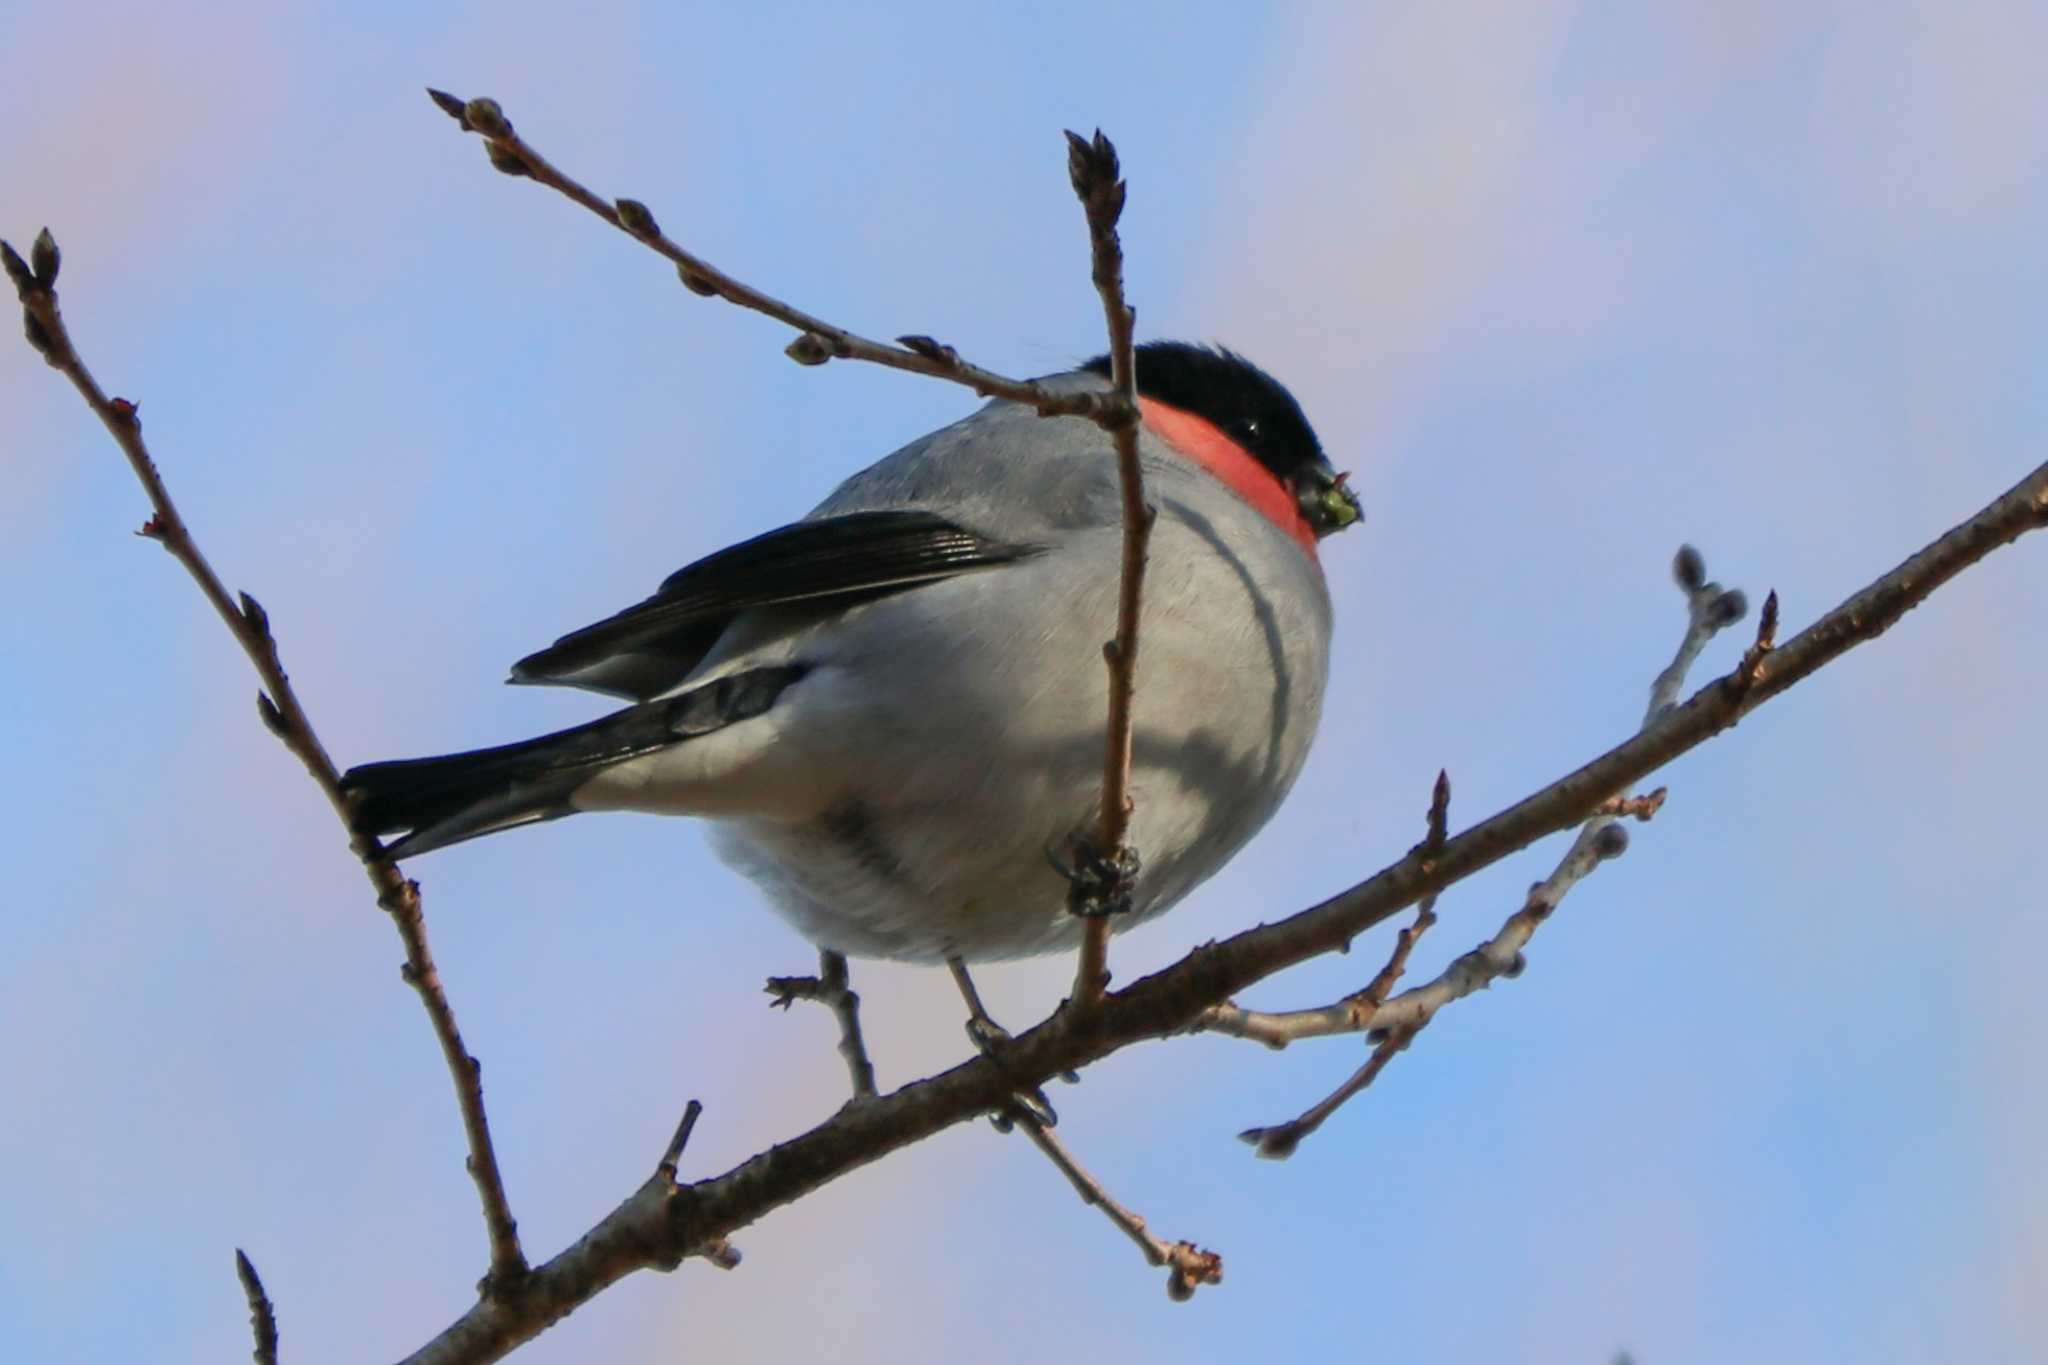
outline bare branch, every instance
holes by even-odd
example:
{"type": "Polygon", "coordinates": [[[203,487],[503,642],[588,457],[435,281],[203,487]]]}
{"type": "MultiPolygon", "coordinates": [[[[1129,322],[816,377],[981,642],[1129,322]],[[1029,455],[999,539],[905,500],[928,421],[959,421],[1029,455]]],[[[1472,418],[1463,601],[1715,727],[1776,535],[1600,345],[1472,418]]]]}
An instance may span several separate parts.
{"type": "MultiPolygon", "coordinates": [[[[108,399],[77,352],[59,310],[55,283],[60,257],[46,227],[37,237],[31,269],[3,242],[5,261],[23,304],[28,338],[51,366],[66,375],[116,441],[143,486],[153,511],[140,533],[161,545],[186,569],[255,667],[263,686],[257,702],[262,721],[306,767],[346,829],[352,822],[336,769],[289,682],[264,608],[247,592],[233,598],[206,559],[177,508],[143,440],[138,405],[124,398],[108,399]]],[[[492,1248],[486,1286],[495,1291],[515,1283],[527,1270],[481,1101],[480,1066],[464,1045],[428,945],[417,884],[402,877],[376,839],[350,831],[350,847],[362,863],[383,909],[391,916],[405,947],[404,979],[415,989],[428,1013],[455,1086],[469,1149],[467,1165],[477,1187],[492,1248]]]]}
{"type": "Polygon", "coordinates": [[[1704,561],[1698,550],[1689,544],[1681,546],[1672,563],[1673,579],[1688,601],[1688,626],[1672,661],[1653,681],[1644,720],[1645,727],[1676,702],[1690,668],[1714,633],[1740,620],[1747,613],[1747,597],[1739,590],[1724,590],[1718,583],[1707,581],[1704,561]]]}
{"type": "Polygon", "coordinates": [[[683,1115],[673,1136],[657,1166],[656,1177],[672,1182],[676,1179],[681,1158],[703,1109],[701,1102],[693,1098],[687,1104],[683,1115]]]}
{"type": "MultiPolygon", "coordinates": [[[[1396,943],[1385,965],[1359,996],[1359,1003],[1369,1011],[1376,1012],[1402,977],[1415,944],[1437,920],[1434,911],[1438,896],[1430,893],[1419,902],[1415,921],[1397,935],[1396,943]]],[[[1448,811],[1451,788],[1446,770],[1440,770],[1432,790],[1431,804],[1426,815],[1426,836],[1418,850],[1426,857],[1440,852],[1448,837],[1448,811]]]]}
{"type": "Polygon", "coordinates": [[[771,1006],[787,1010],[795,1000],[802,999],[826,1005],[836,1017],[842,1032],[838,1050],[847,1065],[855,1103],[871,1099],[877,1094],[874,1069],[865,1049],[859,1017],[859,995],[850,988],[848,962],[842,954],[826,949],[820,951],[821,975],[816,977],[771,977],[764,988],[773,998],[771,1006]]]}
{"type": "Polygon", "coordinates": [[[1349,1100],[1369,1087],[1395,1055],[1407,1048],[1420,1028],[1404,1028],[1388,1032],[1375,1047],[1367,1062],[1334,1091],[1295,1119],[1282,1124],[1248,1129],[1239,1134],[1240,1139],[1253,1146],[1259,1158],[1279,1160],[1291,1156],[1304,1138],[1318,1129],[1327,1118],[1349,1100]]]}
{"type": "Polygon", "coordinates": [[[250,1321],[254,1342],[253,1359],[257,1365],[278,1365],[278,1350],[279,1338],[274,1310],[254,1265],[246,1253],[238,1248],[236,1252],[236,1268],[250,1311],[250,1321]]]}
{"type": "Polygon", "coordinates": [[[1220,1285],[1223,1271],[1222,1256],[1185,1241],[1169,1243],[1151,1234],[1145,1219],[1113,1198],[1096,1178],[1081,1166],[1057,1134],[1022,1106],[1012,1109],[1010,1117],[1067,1178],[1085,1204],[1099,1208],[1112,1224],[1138,1246],[1150,1265],[1169,1267],[1168,1294],[1175,1302],[1189,1300],[1201,1284],[1220,1285]]]}
{"type": "Polygon", "coordinates": [[[1091,141],[1068,131],[1070,179],[1084,209],[1091,240],[1092,280],[1102,300],[1107,330],[1114,405],[1096,418],[1115,441],[1123,531],[1116,634],[1103,650],[1110,678],[1097,858],[1107,860],[1115,875],[1072,906],[1085,920],[1071,1004],[1083,1010],[1098,1004],[1108,983],[1107,950],[1112,914],[1129,906],[1137,854],[1125,842],[1132,810],[1130,784],[1134,729],[1133,706],[1139,645],[1139,621],[1148,544],[1156,510],[1146,505],[1138,449],[1139,414],[1136,384],[1133,313],[1124,298],[1121,243],[1116,227],[1127,197],[1118,158],[1110,140],[1098,129],[1091,141]]]}
{"type": "Polygon", "coordinates": [[[428,95],[465,130],[482,136],[493,166],[506,173],[531,179],[559,192],[675,264],[681,282],[695,294],[719,298],[784,323],[801,334],[786,350],[796,362],[816,366],[834,358],[857,360],[962,384],[985,397],[999,397],[1026,404],[1045,416],[1069,415],[1098,418],[1106,406],[1102,392],[1056,393],[1035,382],[1013,379],[964,361],[954,349],[926,336],[904,336],[893,346],[867,338],[778,300],[728,275],[665,237],[646,205],[630,198],[609,203],[554,167],[517,133],[496,101],[486,98],[466,100],[429,88],[428,95]]]}
{"type": "MultiPolygon", "coordinates": [[[[1603,861],[1626,850],[1625,830],[1610,823],[1598,829],[1587,825],[1550,877],[1533,887],[1523,905],[1492,939],[1455,959],[1437,978],[1389,1000],[1365,1017],[1375,1049],[1370,1059],[1337,1089],[1293,1120],[1277,1125],[1249,1129],[1239,1135],[1263,1158],[1284,1159],[1346,1102],[1370,1086],[1393,1057],[1404,1050],[1443,1007],[1489,986],[1496,979],[1518,976],[1526,963],[1521,953],[1536,930],[1555,910],[1567,892],[1603,861]]],[[[1284,1031],[1293,1016],[1268,1016],[1260,1025],[1275,1031],[1284,1031]]],[[[1307,1011],[1311,1020],[1325,1011],[1307,1011]]],[[[1292,1037],[1309,1036],[1297,1028],[1292,1037]]]]}
{"type": "MultiPolygon", "coordinates": [[[[674,1133],[648,1184],[649,1188],[660,1190],[665,1195],[674,1193],[681,1158],[703,1110],[701,1102],[693,1098],[689,1101],[674,1133]]],[[[688,1254],[703,1258],[719,1269],[732,1270],[742,1263],[741,1251],[721,1235],[696,1244],[688,1249],[688,1254]]],[[[680,1253],[675,1262],[657,1264],[658,1269],[674,1269],[681,1259],[680,1253]]]]}

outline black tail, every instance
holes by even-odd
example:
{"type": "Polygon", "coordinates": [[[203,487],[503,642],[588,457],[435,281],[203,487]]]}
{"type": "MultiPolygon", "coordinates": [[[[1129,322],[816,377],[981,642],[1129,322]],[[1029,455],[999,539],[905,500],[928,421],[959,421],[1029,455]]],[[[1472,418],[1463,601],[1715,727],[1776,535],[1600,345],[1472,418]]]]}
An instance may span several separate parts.
{"type": "Polygon", "coordinates": [[[571,814],[570,796],[600,769],[761,714],[804,670],[797,666],[754,669],[731,675],[674,697],[634,706],[587,724],[518,743],[442,756],[367,764],[349,770],[342,778],[356,832],[380,836],[405,833],[387,852],[401,859],[488,833],[571,814]]]}

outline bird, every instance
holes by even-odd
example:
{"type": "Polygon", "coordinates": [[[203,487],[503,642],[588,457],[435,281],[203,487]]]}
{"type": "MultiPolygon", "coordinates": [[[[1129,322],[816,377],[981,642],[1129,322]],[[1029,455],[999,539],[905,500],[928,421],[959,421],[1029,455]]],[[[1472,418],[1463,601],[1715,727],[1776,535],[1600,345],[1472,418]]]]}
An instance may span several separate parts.
{"type": "MultiPolygon", "coordinates": [[[[629,703],[588,723],[501,747],[353,767],[341,780],[354,827],[400,861],[483,835],[576,813],[621,810],[701,817],[719,856],[760,885],[769,904],[825,954],[954,965],[1044,954],[1079,943],[1074,886],[1108,856],[1091,842],[1099,822],[1108,677],[1103,648],[1115,625],[1124,535],[1113,438],[1087,416],[1042,417],[1031,405],[999,398],[849,477],[804,518],[686,565],[643,601],[563,637],[512,666],[510,683],[581,688],[629,703]]],[[[1134,351],[1143,492],[1155,512],[1142,600],[1127,842],[1138,858],[1121,871],[1118,931],[1162,913],[1211,876],[1271,818],[1299,774],[1321,717],[1333,616],[1318,545],[1364,515],[1287,387],[1237,352],[1207,344],[1149,340],[1134,351]]],[[[1038,382],[1057,395],[1109,388],[1110,360],[1104,355],[1038,382]]]]}

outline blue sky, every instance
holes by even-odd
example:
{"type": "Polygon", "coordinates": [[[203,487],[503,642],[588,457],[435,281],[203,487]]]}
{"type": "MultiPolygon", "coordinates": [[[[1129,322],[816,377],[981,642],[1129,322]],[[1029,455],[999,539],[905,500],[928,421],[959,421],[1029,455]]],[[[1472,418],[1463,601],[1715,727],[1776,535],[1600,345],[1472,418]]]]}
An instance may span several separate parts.
{"type": "MultiPolygon", "coordinates": [[[[302,694],[343,763],[492,742],[587,717],[588,701],[498,686],[509,661],[636,596],[697,555],[800,514],[844,475],[972,404],[963,391],[874,369],[791,366],[774,325],[684,293],[663,264],[556,197],[494,173],[419,90],[495,95],[538,147],[602,192],[643,198],[672,235],[743,278],[872,335],[928,331],[1009,372],[1058,370],[1101,344],[1059,130],[1102,126],[1125,154],[1130,289],[1143,333],[1224,340],[1287,378],[1370,507],[1368,527],[1327,547],[1340,627],[1321,742],[1292,801],[1258,843],[1175,914],[1117,943],[1120,975],[1345,887],[1409,847],[1440,765],[1469,823],[1621,738],[1683,624],[1664,566],[1681,540],[1797,627],[2012,483],[2041,459],[2048,322],[2048,20],[2035,5],[1449,3],[1365,6],[589,6],[35,6],[10,14],[0,230],[21,244],[47,221],[66,249],[65,312],[102,381],[141,402],[148,436],[217,567],[267,604],[302,694]]],[[[1058,1096],[1069,1140],[1158,1231],[1222,1249],[1228,1282],[1181,1307],[1025,1144],[967,1125],[743,1232],[744,1268],[639,1277],[567,1321],[522,1359],[813,1358],[823,1335],[843,1360],[1359,1355],[1432,1360],[2022,1360],[2039,1348],[2048,1245],[2038,787],[2046,548],[2027,541],[1967,575],[1896,629],[1671,769],[1668,808],[1535,939],[1528,974],[1452,1011],[1290,1163],[1253,1162],[1234,1133],[1294,1113],[1357,1064],[1355,1040],[1267,1051],[1211,1038],[1134,1049],[1058,1096]]],[[[231,1248],[248,1248],[277,1296],[290,1359],[401,1355],[462,1309],[484,1257],[449,1091],[397,953],[315,789],[254,721],[254,680],[185,578],[132,532],[147,511],[118,455],[60,382],[20,346],[0,362],[0,568],[15,587],[0,732],[11,892],[0,918],[0,1338],[22,1360],[229,1359],[248,1349],[231,1248]]],[[[419,864],[436,948],[485,1080],[528,1249],[552,1254],[644,1176],[687,1097],[706,1102],[689,1169],[708,1174],[829,1113],[844,1087],[824,1016],[768,1012],[759,983],[811,956],[683,822],[607,816],[477,842],[419,864]]],[[[966,1047],[943,973],[855,964],[885,1084],[956,1061],[966,1047]]],[[[1456,890],[1416,965],[1430,969],[1492,930],[1560,850],[1546,846],[1456,890]]],[[[1022,1023],[1059,999],[1066,962],[987,972],[998,1013],[1022,1023]]],[[[1257,1004],[1311,1003],[1356,986],[1383,947],[1269,983],[1257,1004]]]]}

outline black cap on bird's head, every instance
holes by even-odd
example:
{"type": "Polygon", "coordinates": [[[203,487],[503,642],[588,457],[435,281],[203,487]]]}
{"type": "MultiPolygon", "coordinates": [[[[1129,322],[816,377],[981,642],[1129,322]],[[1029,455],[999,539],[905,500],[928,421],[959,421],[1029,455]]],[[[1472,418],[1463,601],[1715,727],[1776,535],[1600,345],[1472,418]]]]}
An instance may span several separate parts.
{"type": "MultiPolygon", "coordinates": [[[[1305,519],[1318,537],[1331,534],[1363,519],[1358,499],[1328,461],[1299,403],[1282,383],[1244,357],[1225,348],[1162,340],[1136,346],[1136,385],[1139,395],[1204,418],[1293,491],[1305,519]]],[[[1107,354],[1087,361],[1081,368],[1107,378],[1111,368],[1107,354]]]]}

